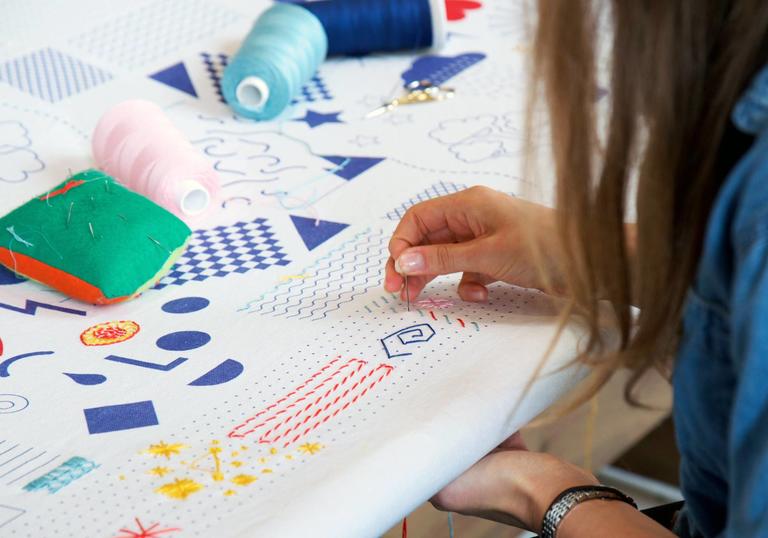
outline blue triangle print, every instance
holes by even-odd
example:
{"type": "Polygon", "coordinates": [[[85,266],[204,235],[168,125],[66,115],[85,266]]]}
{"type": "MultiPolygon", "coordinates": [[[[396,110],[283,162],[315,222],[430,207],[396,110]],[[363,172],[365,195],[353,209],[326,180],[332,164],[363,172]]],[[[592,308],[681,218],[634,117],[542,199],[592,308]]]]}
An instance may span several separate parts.
{"type": "Polygon", "coordinates": [[[348,181],[352,180],[386,159],[383,158],[361,157],[328,156],[323,156],[323,158],[341,168],[338,170],[333,171],[334,174],[348,181]]]}
{"type": "Polygon", "coordinates": [[[302,217],[291,215],[292,221],[308,250],[312,250],[336,235],[349,226],[345,224],[302,217]]]}
{"type": "Polygon", "coordinates": [[[188,94],[194,97],[198,97],[195,89],[188,72],[183,62],[180,62],[176,64],[149,76],[150,78],[188,94]]]}

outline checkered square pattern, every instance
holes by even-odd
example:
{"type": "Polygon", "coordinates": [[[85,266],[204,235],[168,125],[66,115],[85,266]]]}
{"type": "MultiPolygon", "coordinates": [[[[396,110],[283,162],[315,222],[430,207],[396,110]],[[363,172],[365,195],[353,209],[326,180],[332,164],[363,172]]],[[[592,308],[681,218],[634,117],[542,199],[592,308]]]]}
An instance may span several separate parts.
{"type": "MultiPolygon", "coordinates": [[[[224,69],[228,66],[229,56],[223,53],[215,54],[205,52],[201,52],[200,57],[208,74],[210,80],[219,99],[222,103],[226,103],[221,88],[221,80],[223,76],[224,69]]],[[[323,100],[328,101],[333,99],[333,96],[319,73],[316,73],[308,83],[302,88],[300,93],[292,102],[292,104],[307,103],[311,103],[323,100]]]]}
{"type": "Polygon", "coordinates": [[[244,273],[255,270],[264,270],[274,266],[284,266],[290,263],[266,219],[258,218],[251,222],[239,222],[229,226],[221,226],[208,230],[199,230],[195,232],[188,248],[169,272],[154,288],[161,289],[170,285],[182,285],[190,281],[202,281],[214,277],[225,277],[233,273],[244,273]]]}

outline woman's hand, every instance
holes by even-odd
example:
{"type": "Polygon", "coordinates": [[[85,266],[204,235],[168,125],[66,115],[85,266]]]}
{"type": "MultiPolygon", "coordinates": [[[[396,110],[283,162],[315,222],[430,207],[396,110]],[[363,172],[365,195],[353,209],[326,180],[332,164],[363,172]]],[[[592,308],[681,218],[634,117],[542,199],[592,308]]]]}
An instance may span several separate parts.
{"type": "Polygon", "coordinates": [[[556,270],[556,242],[554,210],[524,201],[486,187],[474,187],[464,191],[418,204],[408,210],[395,231],[389,244],[390,258],[386,265],[385,290],[392,292],[401,291],[401,297],[405,298],[403,275],[407,274],[410,297],[415,299],[426,285],[438,275],[460,272],[464,273],[458,289],[459,296],[466,301],[481,302],[487,299],[487,285],[498,280],[519,286],[543,289],[547,287],[540,277],[540,272],[532,257],[529,241],[534,241],[540,249],[545,267],[554,269],[548,272],[552,287],[546,291],[557,292],[561,282],[556,270]]]}
{"type": "Polygon", "coordinates": [[[563,491],[571,487],[599,484],[595,477],[582,469],[547,454],[527,451],[520,435],[515,434],[496,449],[447,486],[431,499],[432,504],[439,509],[493,520],[539,533],[544,513],[555,498],[563,491]]]}

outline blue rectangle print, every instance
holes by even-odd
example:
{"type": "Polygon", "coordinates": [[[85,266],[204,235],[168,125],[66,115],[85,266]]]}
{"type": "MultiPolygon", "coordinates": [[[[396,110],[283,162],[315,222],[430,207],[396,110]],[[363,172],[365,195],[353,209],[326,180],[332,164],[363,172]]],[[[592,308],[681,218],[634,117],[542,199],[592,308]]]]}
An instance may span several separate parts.
{"type": "Polygon", "coordinates": [[[158,425],[159,423],[152,400],[139,402],[84,409],[85,417],[90,434],[105,433],[158,425]]]}

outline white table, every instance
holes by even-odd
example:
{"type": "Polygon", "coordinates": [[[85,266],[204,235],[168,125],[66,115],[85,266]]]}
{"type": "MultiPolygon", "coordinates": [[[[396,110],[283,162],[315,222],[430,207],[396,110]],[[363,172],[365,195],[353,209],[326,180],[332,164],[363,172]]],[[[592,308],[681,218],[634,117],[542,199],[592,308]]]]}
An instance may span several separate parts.
{"type": "Polygon", "coordinates": [[[224,54],[231,54],[266,2],[237,0],[150,0],[145,2],[5,0],[0,30],[0,212],[4,213],[63,180],[68,171],[91,167],[90,134],[101,113],[122,100],[139,97],[157,102],[220,171],[224,196],[221,210],[202,226],[174,275],[132,303],[108,307],[83,306],[39,285],[0,272],[0,376],[0,536],[155,536],[373,536],[385,530],[547,406],[580,377],[573,369],[551,372],[571,359],[579,333],[567,328],[538,382],[520,399],[555,330],[552,308],[541,294],[507,287],[494,287],[488,306],[463,305],[454,297],[455,278],[436,281],[412,311],[380,287],[389,234],[403,210],[416,201],[480,184],[523,195],[526,185],[519,178],[526,42],[517,4],[495,0],[449,24],[450,40],[438,59],[406,55],[329,61],[296,104],[279,121],[259,125],[234,119],[215,92],[224,54]],[[405,108],[371,121],[363,117],[399,86],[402,72],[418,78],[448,76],[458,95],[450,102],[405,108]],[[130,320],[140,329],[131,339],[105,346],[86,346],[79,337],[92,326],[130,320]]]}

